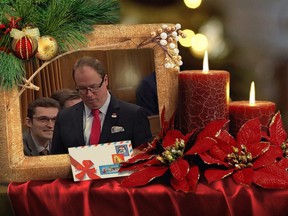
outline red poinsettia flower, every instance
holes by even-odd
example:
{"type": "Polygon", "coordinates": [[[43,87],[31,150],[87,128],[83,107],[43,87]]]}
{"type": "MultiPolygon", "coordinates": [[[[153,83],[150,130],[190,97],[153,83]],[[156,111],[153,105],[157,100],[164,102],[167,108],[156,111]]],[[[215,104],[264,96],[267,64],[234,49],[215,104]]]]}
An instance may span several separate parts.
{"type": "Polygon", "coordinates": [[[186,192],[193,190],[194,191],[199,178],[199,170],[197,166],[184,159],[185,153],[185,148],[188,141],[194,131],[184,136],[179,130],[174,129],[174,114],[169,121],[165,121],[165,107],[161,114],[161,119],[162,127],[158,136],[150,143],[143,144],[137,149],[141,151],[132,158],[121,164],[121,167],[119,171],[131,170],[135,172],[122,180],[122,186],[131,187],[146,185],[155,178],[162,176],[166,173],[170,172],[170,183],[174,189],[186,192]]]}
{"type": "MultiPolygon", "coordinates": [[[[120,171],[129,170],[137,171],[122,180],[122,186],[131,187],[145,185],[154,179],[164,175],[165,174],[170,174],[170,184],[176,191],[180,190],[184,192],[195,191],[200,175],[199,167],[196,165],[191,157],[194,154],[189,151],[192,145],[188,141],[191,136],[195,134],[197,130],[193,130],[193,131],[184,136],[180,131],[174,129],[174,116],[168,121],[164,121],[165,110],[163,110],[161,114],[162,125],[162,129],[157,138],[152,143],[144,144],[139,148],[144,150],[126,162],[122,163],[120,171]]],[[[223,127],[226,121],[216,121],[211,123],[202,131],[197,136],[197,141],[202,142],[199,140],[205,140],[205,136],[215,136],[223,127]]]]}
{"type": "Polygon", "coordinates": [[[158,177],[163,176],[166,172],[170,171],[172,175],[171,176],[170,182],[173,188],[187,192],[195,188],[199,178],[199,170],[197,166],[189,164],[184,158],[184,154],[185,146],[191,134],[184,136],[180,131],[176,130],[169,130],[166,134],[163,140],[161,146],[156,138],[150,147],[149,145],[146,152],[142,152],[137,155],[121,165],[120,172],[126,170],[132,170],[136,171],[129,176],[123,179],[122,186],[131,187],[139,186],[148,184],[152,180],[158,177]]]}
{"type": "Polygon", "coordinates": [[[209,150],[198,154],[204,162],[208,164],[214,164],[214,168],[209,168],[204,171],[204,175],[209,183],[226,177],[232,175],[236,183],[247,185],[254,183],[260,186],[268,188],[288,188],[288,177],[286,171],[276,164],[277,159],[282,153],[279,149],[274,146],[270,146],[269,142],[265,142],[261,141],[262,136],[261,133],[261,124],[258,118],[256,118],[245,123],[240,129],[235,140],[226,130],[222,130],[215,138],[209,138],[210,142],[209,146],[210,146],[209,150]],[[215,165],[219,165],[216,168],[215,165]]]}
{"type": "Polygon", "coordinates": [[[269,127],[269,136],[267,137],[265,137],[271,144],[281,149],[283,154],[283,157],[281,158],[281,162],[279,162],[279,165],[283,166],[284,168],[288,168],[288,136],[283,126],[283,124],[280,112],[278,111],[272,119],[270,124],[269,127]]]}
{"type": "Polygon", "coordinates": [[[229,120],[224,119],[222,120],[216,120],[209,123],[198,135],[195,143],[186,153],[186,155],[194,155],[207,152],[213,145],[217,144],[217,143],[213,137],[215,137],[219,135],[219,134],[225,127],[229,121],[229,120]]]}

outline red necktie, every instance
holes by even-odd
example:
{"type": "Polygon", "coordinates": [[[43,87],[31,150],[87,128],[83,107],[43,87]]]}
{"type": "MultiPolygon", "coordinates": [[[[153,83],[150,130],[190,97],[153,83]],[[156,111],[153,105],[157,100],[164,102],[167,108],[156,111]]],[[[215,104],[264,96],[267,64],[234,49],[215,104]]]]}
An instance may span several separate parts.
{"type": "Polygon", "coordinates": [[[92,128],[91,126],[90,140],[90,144],[97,144],[99,143],[101,128],[101,122],[99,116],[99,110],[97,109],[93,109],[91,112],[94,118],[93,119],[92,128]]]}

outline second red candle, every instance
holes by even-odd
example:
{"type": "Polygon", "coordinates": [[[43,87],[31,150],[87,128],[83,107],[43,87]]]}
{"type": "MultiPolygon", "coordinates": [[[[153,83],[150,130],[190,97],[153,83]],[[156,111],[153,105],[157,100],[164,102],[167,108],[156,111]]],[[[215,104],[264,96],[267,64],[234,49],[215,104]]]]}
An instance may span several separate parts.
{"type": "Polygon", "coordinates": [[[230,122],[230,133],[234,136],[236,136],[239,130],[242,126],[245,123],[249,120],[253,119],[254,118],[259,118],[263,130],[267,130],[270,122],[273,117],[275,113],[275,103],[268,101],[256,101],[255,105],[251,105],[250,106],[249,101],[237,101],[233,102],[230,102],[229,108],[230,122]]]}

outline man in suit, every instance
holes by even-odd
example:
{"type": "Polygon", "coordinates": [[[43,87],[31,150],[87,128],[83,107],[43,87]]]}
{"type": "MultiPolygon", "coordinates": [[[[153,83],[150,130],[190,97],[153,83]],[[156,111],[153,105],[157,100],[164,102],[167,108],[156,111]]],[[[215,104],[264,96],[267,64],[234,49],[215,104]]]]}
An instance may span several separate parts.
{"type": "Polygon", "coordinates": [[[53,134],[54,126],[56,118],[60,108],[60,106],[58,102],[51,98],[41,98],[35,100],[29,104],[27,113],[26,122],[27,130],[23,133],[24,155],[30,156],[47,155],[51,150],[51,142],[53,134]]]}
{"type": "Polygon", "coordinates": [[[98,143],[102,143],[131,140],[133,148],[148,141],[152,138],[149,121],[144,109],[134,104],[131,104],[117,99],[111,95],[107,88],[108,86],[108,77],[100,61],[90,57],[82,57],[75,63],[73,71],[73,77],[77,91],[79,92],[82,102],[61,111],[57,116],[52,143],[52,153],[55,154],[68,153],[68,148],[72,147],[88,145],[97,143],[90,142],[90,137],[94,118],[91,111],[96,110],[100,111],[97,117],[100,117],[100,138],[98,143]]]}

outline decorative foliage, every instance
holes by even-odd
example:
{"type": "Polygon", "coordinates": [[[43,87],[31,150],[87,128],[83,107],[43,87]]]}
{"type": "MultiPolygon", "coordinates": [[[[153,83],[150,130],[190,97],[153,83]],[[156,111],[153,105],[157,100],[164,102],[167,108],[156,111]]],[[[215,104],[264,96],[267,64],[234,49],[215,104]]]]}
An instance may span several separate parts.
{"type": "MultiPolygon", "coordinates": [[[[139,154],[122,164],[120,171],[129,170],[136,171],[128,177],[123,180],[122,185],[124,186],[131,187],[144,185],[158,177],[164,176],[164,174],[168,174],[171,186],[176,190],[180,190],[184,192],[195,191],[200,175],[200,171],[197,162],[198,157],[195,156],[195,152],[188,150],[192,147],[189,145],[189,141],[193,140],[192,136],[197,134],[198,130],[194,130],[184,136],[180,131],[174,129],[174,115],[169,121],[165,121],[164,117],[165,115],[165,109],[163,109],[161,116],[162,128],[158,137],[155,138],[152,143],[143,144],[139,149],[142,150],[139,154]]],[[[223,125],[226,121],[220,121],[216,122],[212,122],[202,131],[197,135],[197,142],[203,142],[206,140],[206,136],[215,136],[222,129],[223,125]]]]}
{"type": "MultiPolygon", "coordinates": [[[[238,132],[236,140],[224,130],[216,137],[215,136],[216,143],[210,147],[208,152],[202,153],[199,154],[203,161],[208,164],[215,164],[223,166],[223,168],[209,168],[203,173],[209,183],[223,178],[232,175],[236,183],[247,185],[251,185],[252,182],[261,186],[265,186],[265,183],[261,181],[265,179],[260,177],[257,181],[258,171],[264,171],[260,169],[269,166],[276,162],[281,155],[281,151],[279,151],[268,143],[261,141],[261,124],[258,118],[250,120],[244,124],[238,132]]],[[[285,180],[286,171],[283,168],[283,183],[288,185],[288,175],[285,180]]],[[[270,174],[265,177],[270,179],[270,174]]],[[[282,188],[282,185],[278,186],[282,188]]]]}
{"type": "Polygon", "coordinates": [[[164,121],[164,117],[165,110],[163,110],[161,116],[162,123],[163,127],[159,135],[151,143],[147,143],[140,146],[140,153],[121,165],[120,171],[129,170],[136,171],[122,181],[122,185],[128,187],[133,187],[147,184],[156,178],[168,178],[172,187],[176,190],[180,190],[184,192],[195,191],[202,170],[204,175],[209,184],[213,182],[227,177],[231,175],[236,183],[249,186],[253,183],[261,187],[267,188],[278,189],[288,188],[288,174],[287,172],[288,164],[286,156],[287,146],[287,133],[284,131],[279,111],[274,117],[270,125],[268,134],[261,130],[261,124],[258,118],[247,121],[241,128],[235,138],[226,130],[229,120],[216,120],[210,123],[201,131],[194,130],[185,136],[173,127],[174,117],[168,121],[164,121]]]}
{"type": "MultiPolygon", "coordinates": [[[[32,44],[27,53],[22,42],[22,37],[31,38],[30,34],[29,37],[25,31],[26,28],[38,29],[40,34],[34,37],[37,41],[39,36],[51,36],[58,42],[60,54],[71,49],[76,49],[88,43],[85,35],[93,30],[93,25],[98,24],[108,24],[118,22],[120,17],[119,2],[115,0],[24,0],[5,0],[0,2],[0,47],[1,63],[6,67],[0,67],[0,75],[1,87],[5,89],[11,88],[13,85],[17,85],[22,82],[24,72],[23,61],[16,60],[11,50],[13,49],[17,56],[23,59],[27,59],[27,54],[32,58],[33,49],[32,44]],[[14,46],[11,40],[15,39],[15,34],[11,35],[11,31],[14,32],[17,30],[14,46]],[[25,55],[21,54],[22,50],[25,50],[25,55]]],[[[30,43],[28,43],[24,45],[30,45],[30,43]]]]}
{"type": "Polygon", "coordinates": [[[288,169],[288,137],[287,133],[284,128],[280,112],[277,112],[275,116],[273,117],[269,126],[269,136],[265,136],[266,138],[271,144],[272,145],[276,147],[282,151],[282,156],[280,161],[280,165],[281,165],[286,169],[288,169]]]}
{"type": "Polygon", "coordinates": [[[129,187],[140,186],[146,184],[155,178],[162,176],[169,171],[171,176],[170,183],[176,190],[181,190],[187,193],[190,189],[194,190],[199,178],[199,172],[198,167],[184,159],[185,155],[185,148],[188,141],[194,131],[184,136],[180,131],[174,129],[174,117],[167,121],[164,120],[165,112],[165,108],[161,115],[161,121],[163,126],[159,136],[154,139],[152,143],[147,143],[140,146],[141,152],[131,159],[123,163],[120,169],[120,172],[126,170],[137,170],[127,178],[123,180],[122,185],[129,187]]]}
{"type": "Polygon", "coordinates": [[[0,51],[0,86],[5,88],[7,89],[11,89],[14,85],[18,84],[25,75],[24,68],[22,62],[22,60],[18,59],[18,58],[11,54],[8,54],[2,51],[0,51]]]}
{"type": "Polygon", "coordinates": [[[155,43],[163,49],[166,55],[165,61],[164,64],[165,68],[178,68],[183,64],[182,59],[182,58],[179,54],[179,50],[176,45],[179,40],[179,36],[183,38],[187,37],[186,36],[180,29],[181,29],[181,25],[179,24],[175,24],[177,25],[171,27],[165,24],[163,26],[156,31],[151,32],[151,38],[142,42],[138,47],[144,46],[150,43],[155,43]]]}

